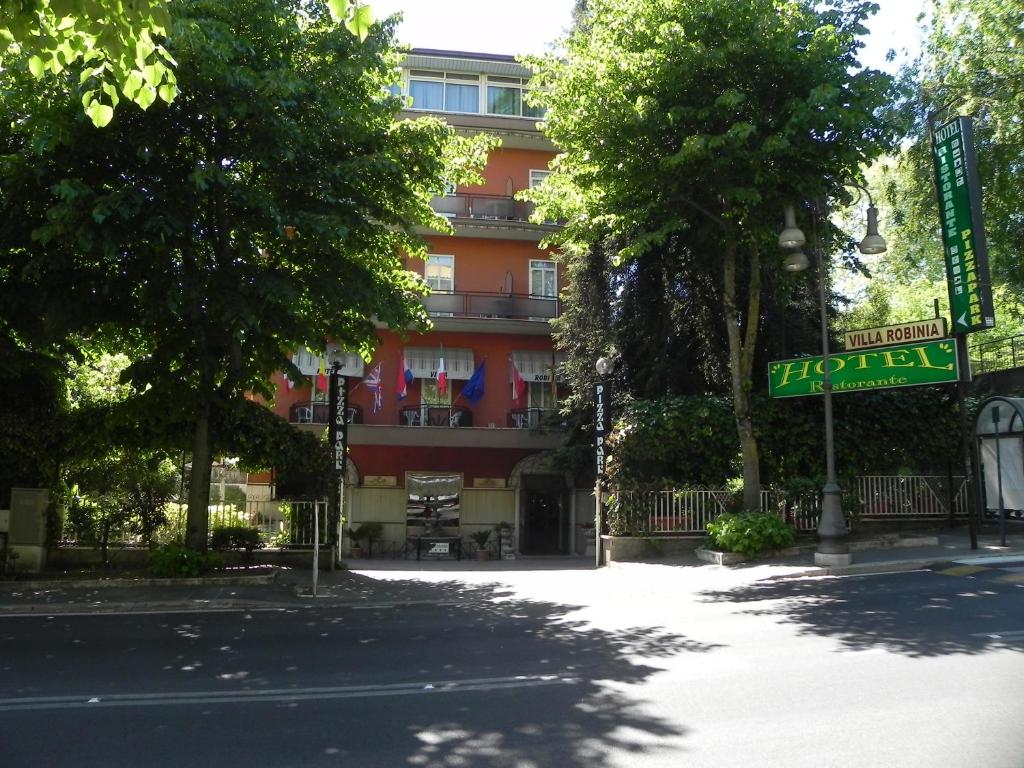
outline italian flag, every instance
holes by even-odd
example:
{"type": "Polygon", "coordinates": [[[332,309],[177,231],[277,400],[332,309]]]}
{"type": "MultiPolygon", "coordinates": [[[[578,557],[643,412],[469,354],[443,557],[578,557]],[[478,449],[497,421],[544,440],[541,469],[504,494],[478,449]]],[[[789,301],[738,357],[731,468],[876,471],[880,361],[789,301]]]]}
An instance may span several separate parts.
{"type": "Polygon", "coordinates": [[[439,364],[436,375],[438,390],[439,394],[445,395],[447,391],[447,374],[445,368],[445,361],[443,355],[439,359],[439,364]]]}

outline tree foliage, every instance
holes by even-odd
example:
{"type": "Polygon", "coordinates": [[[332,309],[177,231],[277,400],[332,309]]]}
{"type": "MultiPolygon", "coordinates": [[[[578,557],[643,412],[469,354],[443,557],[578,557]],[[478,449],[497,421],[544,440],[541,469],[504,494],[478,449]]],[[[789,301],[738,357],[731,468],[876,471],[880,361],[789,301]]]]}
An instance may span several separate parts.
{"type": "Polygon", "coordinates": [[[140,0],[128,3],[116,0],[0,0],[0,62],[17,55],[33,76],[62,75],[69,67],[80,73],[82,106],[94,124],[100,127],[110,122],[121,95],[145,109],[159,98],[170,103],[177,94],[172,57],[160,41],[172,27],[167,0],[140,0]]]}
{"type": "MultiPolygon", "coordinates": [[[[896,159],[881,169],[891,213],[892,240],[896,243],[889,273],[909,281],[924,275],[936,281],[944,280],[944,260],[935,191],[929,120],[939,124],[958,114],[974,118],[975,139],[993,284],[1007,289],[996,305],[997,327],[987,335],[1008,335],[1001,326],[1005,318],[1016,328],[1024,314],[1020,299],[1024,285],[1024,267],[1019,256],[1024,244],[1024,193],[1018,180],[1024,162],[1024,129],[1019,118],[1024,107],[1024,90],[1020,85],[1024,76],[1024,30],[1021,25],[1024,5],[1020,0],[933,0],[930,8],[932,23],[921,59],[903,73],[903,111],[910,139],[896,159]]],[[[942,290],[943,305],[949,301],[942,290]]]]}
{"type": "Polygon", "coordinates": [[[186,431],[194,469],[189,506],[189,542],[205,547],[209,467],[220,425],[247,411],[246,392],[269,394],[270,373],[291,366],[288,355],[298,344],[322,350],[328,337],[344,348],[366,352],[374,346],[377,320],[398,329],[425,324],[421,279],[404,268],[399,252],[422,255],[425,247],[412,230],[417,225],[445,226],[428,205],[447,177],[468,173],[468,166],[449,164],[455,142],[449,129],[437,120],[394,121],[402,102],[388,92],[399,62],[392,43],[393,23],[374,24],[363,42],[334,24],[325,5],[293,5],[266,0],[191,0],[177,3],[168,48],[176,60],[180,97],[143,111],[120,110],[102,132],[81,116],[77,73],[39,83],[16,69],[2,72],[9,97],[0,106],[0,246],[9,253],[0,294],[5,342],[16,349],[69,338],[69,329],[88,339],[101,332],[133,357],[123,376],[137,394],[123,409],[138,418],[137,430],[179,444],[186,431]]]}
{"type": "MultiPolygon", "coordinates": [[[[793,298],[793,282],[782,277],[776,237],[784,204],[810,200],[849,200],[844,184],[858,177],[860,167],[892,145],[894,127],[877,115],[890,93],[891,78],[877,71],[859,68],[856,56],[864,18],[874,7],[860,2],[813,3],[795,0],[711,0],[704,2],[621,0],[594,0],[579,9],[576,28],[566,39],[566,56],[534,59],[534,99],[548,108],[546,130],[561,150],[544,185],[534,193],[540,219],[566,219],[567,225],[556,239],[569,260],[585,258],[589,247],[612,240],[618,246],[614,261],[624,264],[620,300],[627,349],[658,354],[666,362],[659,377],[664,387],[680,380],[667,356],[685,360],[694,389],[726,387],[731,394],[743,463],[746,503],[756,505],[759,459],[749,403],[761,329],[793,298]],[[768,316],[765,296],[777,302],[768,316]]],[[[838,236],[822,221],[818,247],[830,249],[838,236]]]]}
{"type": "MultiPolygon", "coordinates": [[[[35,78],[60,74],[73,65],[81,70],[82,106],[94,125],[101,127],[109,123],[122,95],[146,110],[157,98],[170,103],[178,94],[173,58],[161,42],[172,27],[168,0],[14,0],[0,0],[0,64],[6,58],[19,55],[35,78]]],[[[374,19],[370,7],[345,0],[329,0],[331,15],[363,41],[374,19]]]]}

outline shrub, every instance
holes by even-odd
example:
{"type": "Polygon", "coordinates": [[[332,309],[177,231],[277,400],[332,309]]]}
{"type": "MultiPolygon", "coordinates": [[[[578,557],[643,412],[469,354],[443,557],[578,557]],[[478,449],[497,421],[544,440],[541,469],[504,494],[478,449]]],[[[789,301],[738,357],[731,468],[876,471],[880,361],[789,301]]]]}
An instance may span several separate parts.
{"type": "Polygon", "coordinates": [[[265,545],[261,539],[260,529],[242,525],[234,526],[218,526],[213,529],[211,535],[211,548],[218,550],[232,549],[245,551],[250,556],[253,550],[263,548],[265,545]]]}
{"type": "Polygon", "coordinates": [[[218,554],[205,552],[189,549],[180,544],[172,543],[151,551],[149,557],[148,568],[150,575],[159,578],[195,577],[209,571],[222,567],[223,561],[218,554]]]}
{"type": "Polygon", "coordinates": [[[746,512],[740,514],[724,513],[711,522],[707,524],[708,544],[715,549],[731,552],[737,552],[751,558],[763,550],[786,548],[795,544],[795,532],[784,521],[774,515],[759,513],[746,512]]]}
{"type": "Polygon", "coordinates": [[[646,536],[649,532],[649,511],[639,498],[627,492],[608,496],[608,505],[606,509],[607,532],[613,536],[646,536]]]}

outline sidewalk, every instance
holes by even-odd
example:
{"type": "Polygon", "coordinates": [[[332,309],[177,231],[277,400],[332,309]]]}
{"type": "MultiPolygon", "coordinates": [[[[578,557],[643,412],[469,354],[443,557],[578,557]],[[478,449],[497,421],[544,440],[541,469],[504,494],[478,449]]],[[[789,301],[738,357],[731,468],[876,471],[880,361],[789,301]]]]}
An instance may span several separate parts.
{"type": "MultiPolygon", "coordinates": [[[[528,571],[575,571],[578,578],[596,570],[589,558],[556,557],[481,562],[440,560],[429,561],[389,560],[348,561],[349,569],[320,572],[316,597],[311,594],[312,572],[307,569],[279,569],[257,575],[185,580],[173,583],[151,579],[87,581],[0,581],[0,616],[19,614],[45,615],[84,613],[269,610],[293,610],[314,607],[344,606],[358,608],[453,602],[469,585],[502,580],[502,575],[528,571]]],[[[708,578],[717,573],[750,569],[759,578],[798,578],[898,572],[923,569],[950,562],[1014,555],[1024,558],[1024,531],[1015,531],[1007,537],[1008,548],[998,547],[999,537],[989,533],[979,536],[979,549],[971,551],[966,530],[916,536],[905,534],[896,547],[883,539],[855,542],[852,565],[828,568],[815,566],[812,546],[788,556],[760,559],[736,566],[721,566],[704,563],[693,556],[648,564],[669,570],[663,577],[676,579],[681,590],[702,588],[708,578]]],[[[615,572],[636,564],[622,563],[603,570],[602,579],[616,578],[615,572]]]]}

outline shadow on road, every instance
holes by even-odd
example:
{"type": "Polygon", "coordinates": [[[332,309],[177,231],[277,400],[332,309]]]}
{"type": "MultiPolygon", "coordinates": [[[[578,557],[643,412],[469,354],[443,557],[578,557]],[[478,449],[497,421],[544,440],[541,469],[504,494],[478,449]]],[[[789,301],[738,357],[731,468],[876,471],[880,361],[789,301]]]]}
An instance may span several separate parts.
{"type": "Polygon", "coordinates": [[[985,634],[1021,627],[1020,602],[1007,599],[1006,585],[998,586],[984,580],[948,577],[929,572],[917,572],[882,576],[831,579],[823,578],[758,582],[742,588],[699,593],[704,602],[728,602],[754,605],[743,612],[749,615],[768,616],[799,625],[801,634],[825,636],[838,640],[845,650],[863,650],[879,648],[913,657],[933,657],[955,654],[974,654],[1001,648],[1023,650],[1020,639],[1010,640],[985,634]]]}
{"type": "MultiPolygon", "coordinates": [[[[655,625],[603,630],[573,616],[580,606],[523,599],[504,586],[400,579],[383,583],[354,573],[329,586],[376,601],[359,607],[318,604],[313,608],[251,613],[199,613],[182,616],[53,617],[43,637],[31,638],[5,661],[12,673],[0,687],[0,698],[18,696],[17,681],[32,680],[35,695],[70,693],[96,695],[141,694],[206,696],[208,692],[236,694],[234,705],[208,697],[188,715],[202,723],[202,739],[180,744],[172,754],[150,749],[149,738],[162,741],[184,705],[148,706],[131,711],[131,737],[126,744],[124,727],[103,728],[95,721],[104,711],[96,707],[76,713],[91,736],[88,753],[43,737],[50,726],[47,711],[20,713],[18,720],[25,747],[47,764],[105,765],[100,756],[117,752],[129,765],[134,753],[146,765],[217,764],[220,758],[257,765],[479,767],[594,768],[621,764],[624,753],[640,762],[655,755],[684,757],[687,731],[627,689],[662,671],[656,660],[709,652],[720,646],[698,642],[655,625]],[[38,688],[43,665],[54,688],[38,688]],[[94,625],[97,637],[83,639],[86,627],[94,625]],[[134,653],[119,648],[123,636],[134,653]]],[[[128,710],[109,710],[115,719],[128,710]]]]}

